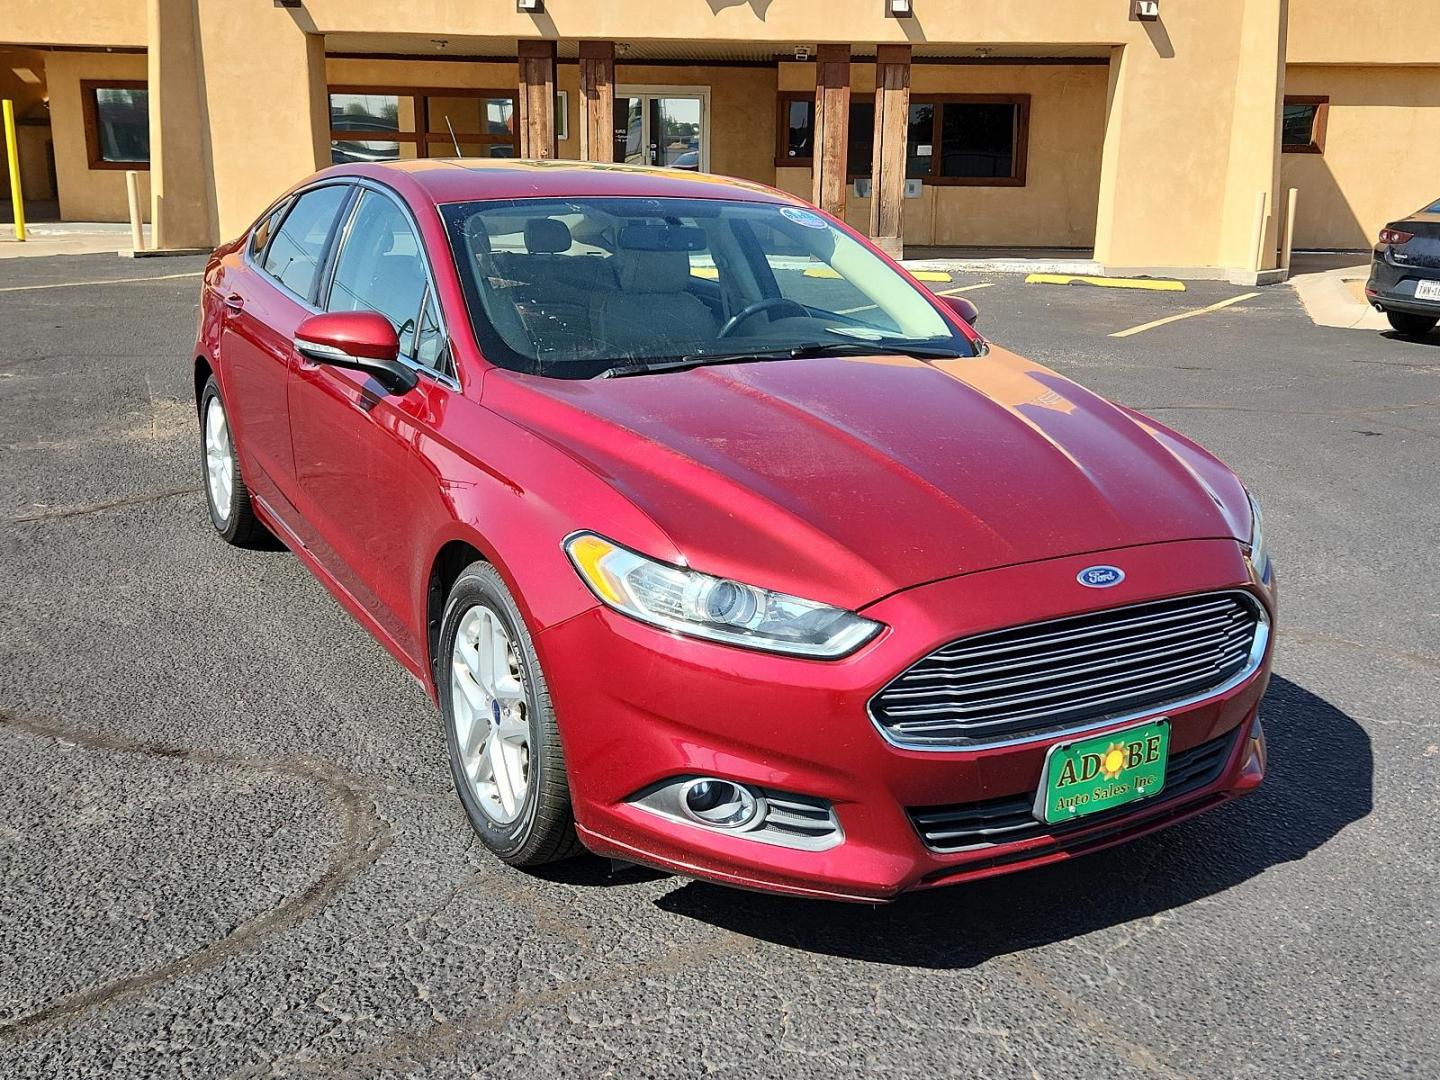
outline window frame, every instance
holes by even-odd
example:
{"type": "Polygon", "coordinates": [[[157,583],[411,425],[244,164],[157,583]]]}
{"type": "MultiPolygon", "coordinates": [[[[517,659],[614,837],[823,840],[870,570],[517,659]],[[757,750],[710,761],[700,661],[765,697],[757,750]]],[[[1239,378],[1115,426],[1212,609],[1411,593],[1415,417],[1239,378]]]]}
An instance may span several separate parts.
{"type": "Polygon", "coordinates": [[[353,192],[350,201],[341,209],[339,226],[331,233],[318,282],[315,304],[317,313],[327,312],[340,255],[347,240],[366,191],[388,199],[398,209],[412,232],[425,276],[426,284],[416,309],[416,332],[413,347],[418,350],[420,318],[427,300],[432,300],[441,337],[445,341],[438,357],[446,364],[444,368],[431,368],[402,353],[398,357],[398,361],[419,373],[456,391],[461,389],[453,345],[427,246],[417,219],[404,199],[390,187],[367,177],[347,178],[353,192]]]}
{"type": "Polygon", "coordinates": [[[326,87],[327,116],[330,96],[335,94],[384,95],[412,99],[416,120],[415,131],[383,131],[367,132],[329,128],[330,142],[394,142],[415,146],[417,160],[429,157],[429,145],[432,141],[453,151],[455,141],[486,147],[497,145],[512,145],[519,156],[519,131],[504,135],[455,130],[453,141],[449,131],[437,133],[424,130],[428,125],[428,99],[432,97],[463,97],[505,99],[511,102],[513,116],[518,116],[518,89],[501,89],[335,84],[326,87]]]}
{"type": "Polygon", "coordinates": [[[318,314],[325,310],[317,305],[322,283],[327,290],[336,240],[343,222],[347,221],[353,209],[356,192],[354,182],[349,178],[334,178],[310,185],[290,193],[260,216],[252,226],[244,251],[246,261],[261,276],[286,296],[305,307],[311,314],[318,314]],[[304,197],[327,187],[343,188],[342,199],[319,250],[315,276],[311,284],[311,296],[301,295],[264,267],[270,248],[294,211],[304,197]],[[254,230],[286,199],[288,203],[257,258],[252,257],[250,250],[254,230]]]}
{"type": "Polygon", "coordinates": [[[816,92],[812,91],[782,91],[778,92],[777,103],[776,142],[774,163],[776,167],[813,167],[813,155],[805,157],[792,157],[788,156],[789,108],[790,104],[796,101],[810,102],[811,106],[811,121],[812,139],[815,123],[816,92]]]}
{"type": "Polygon", "coordinates": [[[1282,153],[1323,154],[1328,124],[1328,115],[1330,100],[1328,95],[1287,95],[1283,97],[1281,120],[1282,153]],[[1306,143],[1283,143],[1283,107],[1290,105],[1315,105],[1316,109],[1312,123],[1310,141],[1306,143]]]}
{"type": "Polygon", "coordinates": [[[88,165],[90,170],[150,171],[153,154],[144,161],[113,161],[103,158],[102,153],[97,90],[148,90],[148,80],[102,79],[81,79],[80,84],[82,110],[88,165]]]}
{"type": "MultiPolygon", "coordinates": [[[[933,186],[994,187],[1025,187],[1027,183],[1031,101],[1031,94],[973,93],[940,93],[936,94],[911,94],[908,103],[936,105],[933,118],[931,168],[928,174],[918,178],[925,184],[933,186]],[[939,174],[940,153],[944,106],[949,104],[1009,105],[1017,107],[1016,140],[1011,177],[950,177],[939,174]]],[[[815,101],[814,91],[780,91],[777,101],[776,167],[814,167],[814,157],[788,158],[788,106],[795,100],[815,101]]],[[[851,94],[850,104],[874,104],[874,94],[851,94]]],[[[847,182],[871,178],[865,174],[847,172],[847,182]]]]}

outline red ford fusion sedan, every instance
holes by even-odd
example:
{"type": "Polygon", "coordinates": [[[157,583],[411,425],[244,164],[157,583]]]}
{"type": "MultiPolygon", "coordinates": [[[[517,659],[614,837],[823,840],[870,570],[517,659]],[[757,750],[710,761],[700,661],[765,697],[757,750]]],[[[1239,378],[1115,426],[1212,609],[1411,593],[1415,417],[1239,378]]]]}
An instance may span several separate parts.
{"type": "Polygon", "coordinates": [[[843,223],[773,189],[704,175],[557,162],[421,162],[333,167],[292,189],[207,264],[194,371],[210,519],[228,542],[278,536],[438,701],[458,795],[475,830],[498,858],[523,867],[590,851],[729,885],[861,902],[1062,860],[1150,832],[1256,788],[1266,768],[1258,706],[1268,678],[1276,591],[1255,502],[1226,466],[1182,435],[983,340],[968,301],[933,296],[843,223]]]}

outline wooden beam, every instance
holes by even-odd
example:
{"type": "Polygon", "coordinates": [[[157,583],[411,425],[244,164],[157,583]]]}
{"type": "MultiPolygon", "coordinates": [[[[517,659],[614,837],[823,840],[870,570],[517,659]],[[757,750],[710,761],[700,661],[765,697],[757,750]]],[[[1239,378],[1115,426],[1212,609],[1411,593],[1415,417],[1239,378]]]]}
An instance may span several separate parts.
{"type": "Polygon", "coordinates": [[[850,99],[850,60],[849,45],[820,45],[817,54],[812,181],[812,202],[843,220],[846,206],[848,145],[848,126],[850,99]]]}
{"type": "Polygon", "coordinates": [[[613,42],[594,42],[587,41],[579,43],[579,67],[581,106],[580,123],[580,160],[610,163],[614,157],[614,83],[615,49],[613,42]]]}
{"type": "Polygon", "coordinates": [[[554,119],[556,42],[549,40],[521,40],[518,45],[518,155],[527,159],[551,159],[555,157],[554,119]]]}
{"type": "Polygon", "coordinates": [[[876,65],[875,130],[872,166],[872,196],[870,226],[870,238],[889,255],[898,258],[903,252],[903,214],[910,87],[911,46],[907,45],[880,45],[877,50],[876,65]]]}

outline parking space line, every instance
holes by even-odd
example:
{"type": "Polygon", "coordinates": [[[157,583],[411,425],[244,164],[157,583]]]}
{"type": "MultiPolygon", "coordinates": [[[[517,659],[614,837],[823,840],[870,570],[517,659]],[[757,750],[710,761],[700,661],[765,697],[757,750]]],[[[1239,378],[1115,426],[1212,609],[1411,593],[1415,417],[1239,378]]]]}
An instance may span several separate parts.
{"type": "Polygon", "coordinates": [[[986,288],[991,287],[996,283],[987,282],[958,287],[958,288],[936,291],[935,295],[945,296],[954,295],[986,288]]]}
{"type": "Polygon", "coordinates": [[[1165,325],[1223,309],[1259,296],[1259,292],[1252,292],[1229,298],[1205,307],[1184,312],[1135,326],[1109,335],[1114,338],[1125,338],[1165,325]]]}
{"type": "Polygon", "coordinates": [[[203,276],[203,271],[130,278],[54,283],[35,285],[0,287],[0,293],[5,293],[75,287],[96,286],[129,283],[135,283],[196,277],[203,276]]]}

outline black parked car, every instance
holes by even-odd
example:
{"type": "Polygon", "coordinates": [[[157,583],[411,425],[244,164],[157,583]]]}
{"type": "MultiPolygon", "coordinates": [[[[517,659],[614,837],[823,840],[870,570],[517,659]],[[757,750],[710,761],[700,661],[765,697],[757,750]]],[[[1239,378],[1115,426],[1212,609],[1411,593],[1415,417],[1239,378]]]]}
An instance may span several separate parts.
{"type": "Polygon", "coordinates": [[[1381,230],[1373,254],[1372,271],[1366,287],[1366,297],[1376,309],[1384,312],[1394,329],[1405,334],[1422,335],[1432,330],[1440,319],[1440,202],[1436,202],[1406,218],[1390,223],[1381,230]]]}

